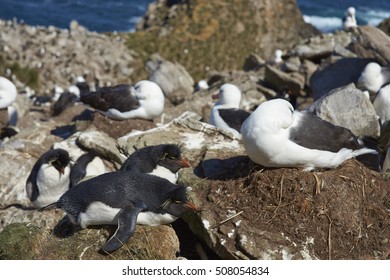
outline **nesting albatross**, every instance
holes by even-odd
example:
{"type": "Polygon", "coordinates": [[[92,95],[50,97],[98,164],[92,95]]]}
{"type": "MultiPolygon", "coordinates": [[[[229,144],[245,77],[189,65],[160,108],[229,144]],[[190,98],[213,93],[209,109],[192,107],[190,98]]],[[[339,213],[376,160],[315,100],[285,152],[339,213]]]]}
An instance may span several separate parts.
{"type": "Polygon", "coordinates": [[[332,124],[323,120],[316,116],[306,112],[294,111],[293,107],[288,101],[281,99],[274,99],[261,104],[244,122],[241,128],[241,132],[244,146],[249,157],[256,163],[268,167],[298,167],[302,168],[306,171],[310,171],[316,168],[335,168],[348,159],[364,154],[370,153],[377,154],[375,150],[369,149],[364,147],[353,134],[350,130],[332,124]]]}
{"type": "Polygon", "coordinates": [[[164,95],[160,87],[154,82],[143,80],[134,85],[122,84],[111,87],[104,87],[100,88],[95,92],[81,94],[81,101],[99,111],[110,118],[121,120],[133,118],[149,119],[150,120],[161,115],[164,108],[164,95]]]}
{"type": "Polygon", "coordinates": [[[371,62],[366,65],[359,78],[357,83],[358,87],[364,90],[368,90],[372,94],[378,93],[379,89],[390,82],[390,67],[382,67],[377,62],[371,62]]]}
{"type": "Polygon", "coordinates": [[[219,99],[214,105],[211,111],[209,123],[217,127],[231,132],[235,137],[240,137],[240,129],[243,122],[250,114],[250,113],[243,110],[239,109],[239,106],[241,98],[241,93],[238,87],[232,84],[227,83],[221,86],[217,94],[213,95],[213,99],[219,99]]]}

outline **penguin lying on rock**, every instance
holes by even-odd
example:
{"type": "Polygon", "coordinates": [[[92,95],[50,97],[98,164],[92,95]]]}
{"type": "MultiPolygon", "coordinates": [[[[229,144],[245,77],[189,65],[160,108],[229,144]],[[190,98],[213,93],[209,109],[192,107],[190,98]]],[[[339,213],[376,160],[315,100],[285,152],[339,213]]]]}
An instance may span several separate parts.
{"type": "Polygon", "coordinates": [[[167,180],[156,176],[130,171],[118,171],[103,174],[88,180],[81,182],[62,195],[58,201],[40,209],[40,211],[59,208],[64,210],[73,224],[77,224],[84,228],[90,225],[96,225],[117,224],[117,229],[113,235],[101,249],[105,253],[110,253],[118,249],[129,240],[135,230],[136,224],[140,224],[153,226],[171,223],[188,210],[196,210],[195,206],[187,200],[186,186],[173,184],[167,180]]]}

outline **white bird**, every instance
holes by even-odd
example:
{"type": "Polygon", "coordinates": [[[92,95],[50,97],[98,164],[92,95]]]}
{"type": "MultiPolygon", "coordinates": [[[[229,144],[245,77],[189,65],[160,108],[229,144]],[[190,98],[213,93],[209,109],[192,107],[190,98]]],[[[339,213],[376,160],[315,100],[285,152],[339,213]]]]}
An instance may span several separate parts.
{"type": "Polygon", "coordinates": [[[299,167],[307,171],[317,168],[335,168],[348,159],[364,154],[371,153],[376,154],[376,151],[364,147],[353,134],[350,130],[329,123],[312,114],[305,112],[294,111],[293,107],[288,101],[281,99],[275,99],[263,103],[251,114],[243,124],[241,128],[242,139],[246,152],[252,161],[266,167],[299,167]]]}
{"type": "Polygon", "coordinates": [[[11,81],[4,77],[0,77],[0,109],[4,109],[11,105],[16,100],[17,92],[16,86],[11,81]]]}
{"type": "Polygon", "coordinates": [[[203,90],[207,90],[209,87],[207,80],[201,79],[203,80],[198,81],[195,86],[195,91],[199,91],[205,89],[203,90]]]}
{"type": "Polygon", "coordinates": [[[343,26],[344,30],[347,30],[352,27],[356,27],[357,25],[356,16],[355,18],[356,11],[354,7],[349,7],[346,12],[346,15],[343,21],[343,26]]]}
{"type": "Polygon", "coordinates": [[[282,57],[283,53],[282,50],[278,49],[276,50],[275,51],[274,58],[274,62],[277,64],[281,63],[282,61],[283,63],[283,59],[282,57]]]}
{"type": "Polygon", "coordinates": [[[373,94],[377,93],[382,86],[390,82],[390,67],[381,67],[378,63],[374,62],[369,62],[363,70],[359,78],[358,79],[357,86],[363,90],[367,90],[373,94]]]}
{"type": "Polygon", "coordinates": [[[123,120],[133,118],[149,119],[150,120],[161,115],[164,109],[164,103],[165,97],[160,87],[155,82],[144,80],[137,83],[133,86],[127,84],[123,84],[111,87],[104,87],[100,88],[95,92],[85,93],[81,93],[81,101],[86,104],[87,104],[109,117],[113,119],[123,120]]]}
{"type": "Polygon", "coordinates": [[[380,119],[382,125],[386,122],[390,120],[390,84],[381,88],[378,92],[373,102],[373,105],[376,112],[380,119]]]}
{"type": "Polygon", "coordinates": [[[240,137],[240,131],[241,125],[246,118],[251,114],[243,110],[239,109],[241,98],[241,92],[238,87],[232,84],[226,83],[220,87],[219,92],[211,97],[214,99],[219,99],[214,105],[211,111],[209,123],[217,127],[231,132],[235,137],[240,137]]]}

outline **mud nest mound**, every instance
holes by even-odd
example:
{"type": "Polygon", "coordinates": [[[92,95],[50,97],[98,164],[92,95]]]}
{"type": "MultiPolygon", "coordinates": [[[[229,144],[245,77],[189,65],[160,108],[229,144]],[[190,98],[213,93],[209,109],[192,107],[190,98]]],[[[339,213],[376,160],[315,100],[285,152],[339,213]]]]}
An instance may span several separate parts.
{"type": "MultiPolygon", "coordinates": [[[[263,229],[275,236],[288,236],[289,244],[300,244],[312,240],[311,249],[317,259],[389,259],[390,249],[390,181],[383,179],[379,173],[370,170],[353,159],[348,161],[338,168],[333,170],[323,170],[315,172],[306,172],[296,169],[287,168],[273,169],[256,169],[247,170],[247,175],[235,180],[216,180],[210,181],[210,187],[197,194],[203,202],[202,211],[210,211],[215,221],[225,221],[227,211],[235,211],[243,221],[239,227],[247,227],[247,232],[263,229]]],[[[218,237],[232,243],[232,248],[237,247],[237,238],[226,238],[226,230],[222,228],[234,220],[213,227],[218,237]]],[[[248,253],[249,258],[257,258],[248,253]]]]}

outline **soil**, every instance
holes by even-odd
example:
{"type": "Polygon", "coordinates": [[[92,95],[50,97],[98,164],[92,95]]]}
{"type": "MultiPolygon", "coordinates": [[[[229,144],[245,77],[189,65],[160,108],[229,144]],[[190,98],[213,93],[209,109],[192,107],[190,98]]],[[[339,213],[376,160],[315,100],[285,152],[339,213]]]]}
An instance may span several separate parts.
{"type": "MultiPolygon", "coordinates": [[[[257,230],[265,229],[279,237],[281,232],[295,243],[302,244],[308,238],[314,238],[313,248],[317,259],[390,259],[390,181],[382,178],[380,174],[367,168],[353,158],[335,170],[324,170],[316,172],[304,172],[300,170],[291,168],[269,169],[262,169],[258,166],[245,164],[245,168],[237,171],[242,174],[246,174],[237,179],[221,180],[214,180],[198,195],[203,204],[197,206],[204,210],[211,211],[215,221],[225,221],[227,210],[234,210],[238,213],[242,211],[239,218],[243,220],[240,226],[251,226],[255,224],[257,230]]],[[[217,233],[221,238],[227,239],[223,227],[236,220],[231,221],[219,226],[217,233]]]]}

